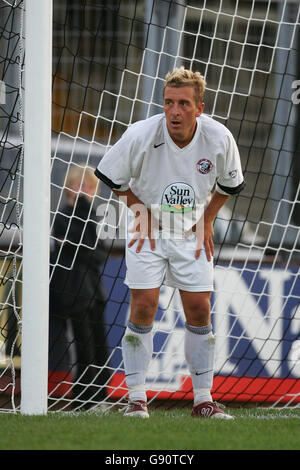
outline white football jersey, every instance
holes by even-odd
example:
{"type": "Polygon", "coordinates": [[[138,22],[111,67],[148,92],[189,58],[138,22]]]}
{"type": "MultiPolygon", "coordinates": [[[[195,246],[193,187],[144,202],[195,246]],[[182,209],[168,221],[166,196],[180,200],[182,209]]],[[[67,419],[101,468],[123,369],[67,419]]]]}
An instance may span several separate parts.
{"type": "Polygon", "coordinates": [[[197,127],[193,138],[189,144],[183,148],[178,147],[169,135],[164,114],[159,114],[145,120],[139,121],[131,125],[116,144],[103,156],[95,172],[96,175],[113,189],[124,191],[129,188],[160,220],[164,219],[163,228],[170,229],[170,223],[174,229],[174,219],[179,228],[183,226],[185,231],[192,227],[209,200],[214,187],[219,192],[223,194],[237,194],[244,186],[244,181],[238,149],[232,134],[225,126],[204,114],[197,118],[197,127]]]}

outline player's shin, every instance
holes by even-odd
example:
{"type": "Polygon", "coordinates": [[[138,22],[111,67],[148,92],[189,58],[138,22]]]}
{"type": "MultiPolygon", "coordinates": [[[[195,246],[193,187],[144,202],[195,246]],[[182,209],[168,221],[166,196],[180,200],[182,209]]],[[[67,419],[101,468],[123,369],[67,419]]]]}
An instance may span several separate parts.
{"type": "Polygon", "coordinates": [[[207,401],[212,401],[211,392],[213,382],[214,368],[215,339],[213,334],[211,325],[200,327],[196,327],[186,324],[185,335],[185,356],[191,376],[193,387],[195,405],[207,401]]]}
{"type": "Polygon", "coordinates": [[[153,345],[152,326],[140,326],[129,322],[122,340],[122,348],[125,372],[126,382],[129,392],[129,399],[132,401],[141,400],[146,402],[147,400],[145,385],[146,375],[153,351],[153,345]]]}

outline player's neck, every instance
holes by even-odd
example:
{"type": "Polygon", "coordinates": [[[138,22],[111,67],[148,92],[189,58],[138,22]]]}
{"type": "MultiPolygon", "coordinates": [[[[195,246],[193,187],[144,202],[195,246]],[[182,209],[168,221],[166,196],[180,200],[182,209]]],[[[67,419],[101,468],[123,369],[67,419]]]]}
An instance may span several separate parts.
{"type": "Polygon", "coordinates": [[[179,136],[173,135],[168,131],[170,136],[173,141],[179,148],[183,148],[187,146],[193,140],[197,127],[197,121],[196,121],[190,133],[186,136],[179,136]]]}

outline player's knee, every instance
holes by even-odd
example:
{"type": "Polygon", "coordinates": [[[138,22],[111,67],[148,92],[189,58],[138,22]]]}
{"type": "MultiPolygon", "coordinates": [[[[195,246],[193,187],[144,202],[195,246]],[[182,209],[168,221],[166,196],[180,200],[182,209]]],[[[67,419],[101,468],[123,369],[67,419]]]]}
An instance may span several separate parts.
{"type": "Polygon", "coordinates": [[[141,297],[132,301],[131,306],[131,313],[130,318],[133,323],[142,324],[152,324],[156,313],[157,307],[157,303],[150,298],[146,297],[141,297]]]}
{"type": "Polygon", "coordinates": [[[201,326],[209,324],[210,320],[210,312],[211,308],[210,301],[209,299],[204,299],[200,302],[191,303],[185,312],[187,323],[196,326],[201,326]]]}

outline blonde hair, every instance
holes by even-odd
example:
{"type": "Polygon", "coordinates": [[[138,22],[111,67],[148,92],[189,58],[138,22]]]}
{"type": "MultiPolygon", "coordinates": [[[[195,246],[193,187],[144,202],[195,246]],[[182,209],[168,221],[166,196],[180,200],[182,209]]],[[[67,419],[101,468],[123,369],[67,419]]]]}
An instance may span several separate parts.
{"type": "Polygon", "coordinates": [[[197,105],[201,104],[203,100],[206,84],[204,77],[198,72],[194,72],[191,70],[186,69],[182,66],[183,67],[177,68],[170,72],[166,75],[164,91],[166,87],[176,87],[193,86],[194,90],[195,101],[197,105]]]}
{"type": "Polygon", "coordinates": [[[97,184],[99,180],[95,175],[93,170],[80,164],[78,165],[73,165],[69,167],[66,179],[65,187],[65,191],[67,194],[74,193],[74,186],[76,185],[83,186],[84,182],[88,181],[94,184],[95,189],[96,191],[97,184]]]}

